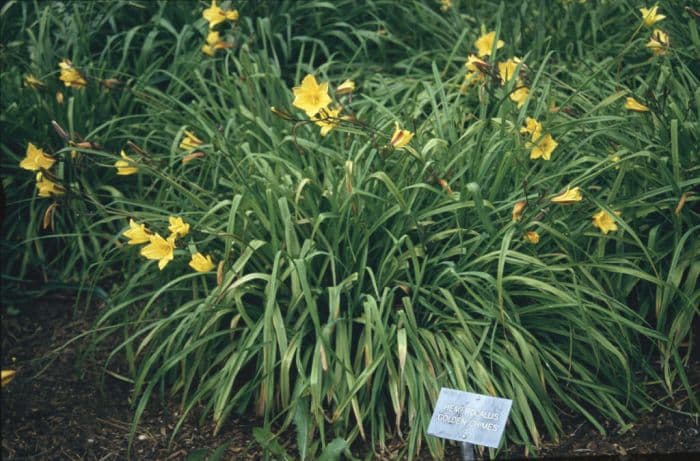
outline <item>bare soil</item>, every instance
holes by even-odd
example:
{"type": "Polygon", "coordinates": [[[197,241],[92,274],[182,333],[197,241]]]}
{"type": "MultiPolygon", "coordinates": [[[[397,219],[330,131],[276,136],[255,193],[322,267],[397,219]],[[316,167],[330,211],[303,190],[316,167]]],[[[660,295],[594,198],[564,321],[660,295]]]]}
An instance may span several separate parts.
{"type": "MultiPolygon", "coordinates": [[[[102,368],[109,353],[109,344],[95,353],[96,361],[76,364],[85,341],[69,341],[90,328],[93,320],[90,315],[74,315],[71,299],[47,300],[25,308],[18,314],[10,315],[2,309],[2,369],[18,369],[17,378],[2,390],[2,460],[120,460],[128,458],[150,460],[203,460],[216,448],[229,444],[222,459],[253,460],[262,458],[261,448],[254,440],[251,431],[262,423],[253,419],[234,419],[217,435],[213,435],[213,427],[207,417],[200,421],[196,412],[189,416],[175,437],[171,437],[179,418],[177,401],[156,402],[147,409],[129,451],[129,437],[133,408],[130,402],[131,384],[115,375],[125,372],[117,362],[109,366],[117,374],[104,374],[102,368]]],[[[698,419],[682,414],[689,411],[688,400],[679,397],[677,401],[665,400],[651,412],[642,416],[622,434],[614,423],[606,423],[607,435],[603,436],[580,417],[563,415],[566,435],[557,443],[545,442],[538,456],[547,458],[620,459],[700,459],[700,427],[698,419]]],[[[376,459],[396,459],[402,442],[392,442],[390,451],[377,455],[376,459]]],[[[689,375],[696,386],[700,383],[700,365],[696,359],[689,375]]],[[[504,459],[522,458],[526,454],[520,449],[512,449],[503,454],[504,459]]],[[[460,459],[458,447],[452,443],[447,449],[447,459],[460,459]]],[[[294,436],[278,441],[292,453],[294,436]]]]}

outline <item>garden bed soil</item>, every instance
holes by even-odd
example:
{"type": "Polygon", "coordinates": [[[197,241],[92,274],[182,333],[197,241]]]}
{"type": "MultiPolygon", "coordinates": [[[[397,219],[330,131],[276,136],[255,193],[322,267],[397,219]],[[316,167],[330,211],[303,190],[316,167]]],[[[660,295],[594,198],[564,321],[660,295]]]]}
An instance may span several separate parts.
{"type": "MultiPolygon", "coordinates": [[[[86,362],[81,370],[76,365],[83,342],[70,340],[89,329],[93,320],[90,316],[75,316],[70,298],[48,300],[21,308],[20,314],[10,315],[2,309],[2,369],[18,369],[16,379],[2,390],[2,460],[125,460],[129,452],[129,436],[132,407],[129,400],[131,385],[115,375],[101,373],[109,345],[95,352],[96,362],[86,362]]],[[[666,401],[651,412],[641,416],[625,433],[618,433],[615,423],[607,423],[608,435],[604,437],[580,417],[564,416],[565,434],[558,444],[544,442],[539,457],[551,458],[600,459],[604,457],[636,459],[643,455],[648,459],[676,459],[700,453],[700,426],[697,418],[692,418],[672,409],[688,410],[688,402],[680,397],[677,402],[666,401]]],[[[147,409],[131,446],[131,458],[150,460],[183,460],[206,459],[195,456],[229,444],[222,459],[252,460],[261,458],[261,449],[252,436],[252,429],[262,424],[254,419],[232,419],[218,435],[214,435],[212,425],[207,418],[200,424],[196,414],[191,414],[171,442],[171,436],[179,418],[175,399],[161,404],[154,404],[147,409]]],[[[377,455],[376,459],[396,459],[401,447],[400,441],[395,441],[388,452],[377,455]]],[[[697,353],[690,373],[691,383],[700,383],[700,368],[697,353]]],[[[448,443],[446,459],[460,459],[458,446],[448,443]]],[[[511,459],[524,457],[522,448],[507,451],[502,457],[511,459]]],[[[289,452],[293,452],[293,437],[279,441],[289,452]]],[[[109,367],[118,374],[123,372],[115,362],[109,367]]],[[[431,459],[425,453],[421,459],[431,459]]]]}

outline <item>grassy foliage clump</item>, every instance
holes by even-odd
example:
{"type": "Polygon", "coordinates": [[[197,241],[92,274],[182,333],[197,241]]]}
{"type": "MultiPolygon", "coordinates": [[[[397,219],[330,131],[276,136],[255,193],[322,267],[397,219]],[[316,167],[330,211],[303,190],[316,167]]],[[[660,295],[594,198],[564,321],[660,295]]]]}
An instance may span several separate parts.
{"type": "Polygon", "coordinates": [[[378,449],[398,435],[412,457],[424,446],[437,456],[443,443],[424,434],[439,390],[443,386],[510,398],[514,400],[507,439],[536,449],[544,435],[556,438],[561,431],[559,412],[566,408],[584,416],[603,433],[602,417],[623,425],[652,404],[646,386],[660,382],[670,395],[686,391],[696,411],[699,407],[685,374],[698,302],[697,188],[700,181],[700,106],[698,17],[675,2],[663,3],[663,20],[647,27],[633,2],[459,2],[342,0],[334,2],[228,2],[195,10],[178,2],[40,3],[11,2],[3,7],[3,186],[9,198],[3,250],[3,281],[16,293],[35,295],[60,286],[105,299],[106,307],[96,326],[96,341],[117,333],[133,374],[138,419],[156,391],[181,399],[184,413],[202,404],[220,429],[230,414],[253,411],[264,419],[265,430],[295,428],[302,459],[363,439],[378,449]],[[38,168],[45,188],[36,192],[36,175],[19,168],[29,141],[42,148],[55,164],[38,168]],[[307,74],[329,88],[307,89],[307,74]],[[305,104],[291,87],[312,91],[305,104]]]}

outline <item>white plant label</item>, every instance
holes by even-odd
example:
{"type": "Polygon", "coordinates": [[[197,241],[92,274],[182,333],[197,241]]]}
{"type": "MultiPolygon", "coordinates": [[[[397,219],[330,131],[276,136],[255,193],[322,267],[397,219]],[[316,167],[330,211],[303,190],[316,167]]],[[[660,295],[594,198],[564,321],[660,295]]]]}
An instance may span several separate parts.
{"type": "Polygon", "coordinates": [[[495,448],[499,446],[512,405],[512,400],[471,393],[442,387],[427,432],[431,435],[442,438],[495,448]]]}

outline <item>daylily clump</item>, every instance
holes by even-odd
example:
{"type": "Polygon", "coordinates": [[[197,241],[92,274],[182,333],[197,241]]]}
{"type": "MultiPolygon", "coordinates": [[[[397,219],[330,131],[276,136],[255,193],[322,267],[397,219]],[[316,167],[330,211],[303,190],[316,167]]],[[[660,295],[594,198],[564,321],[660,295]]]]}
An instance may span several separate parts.
{"type": "MultiPolygon", "coordinates": [[[[53,2],[13,13],[27,29],[9,46],[10,90],[8,164],[9,247],[26,252],[3,260],[19,293],[34,274],[46,281],[87,281],[84,289],[106,287],[109,297],[100,309],[95,338],[127,352],[134,406],[144,409],[156,390],[166,398],[182,395],[178,416],[210,418],[225,430],[228,416],[245,412],[265,422],[263,451],[281,452],[272,434],[295,424],[302,432],[292,450],[313,460],[340,451],[348,457],[382,451],[386,436],[400,436],[402,457],[444,456],[444,443],[424,437],[439,384],[512,399],[513,409],[503,445],[541,446],[541,423],[550,439],[562,434],[561,412],[593,421],[630,416],[648,401],[644,383],[659,381],[636,370],[641,359],[653,358],[672,379],[683,364],[666,361],[691,338],[686,320],[694,311],[694,261],[688,258],[700,198],[695,191],[697,78],[694,73],[695,9],[661,3],[560,0],[549,2],[390,1],[340,2],[197,0],[193,11],[163,11],[163,2],[143,2],[136,15],[133,8],[52,8],[53,2]],[[68,127],[60,142],[45,135],[52,117],[68,127]],[[36,14],[53,19],[54,51],[36,14]],[[36,143],[17,147],[23,133],[36,143]]],[[[666,387],[692,392],[677,379],[666,387]]]]}

